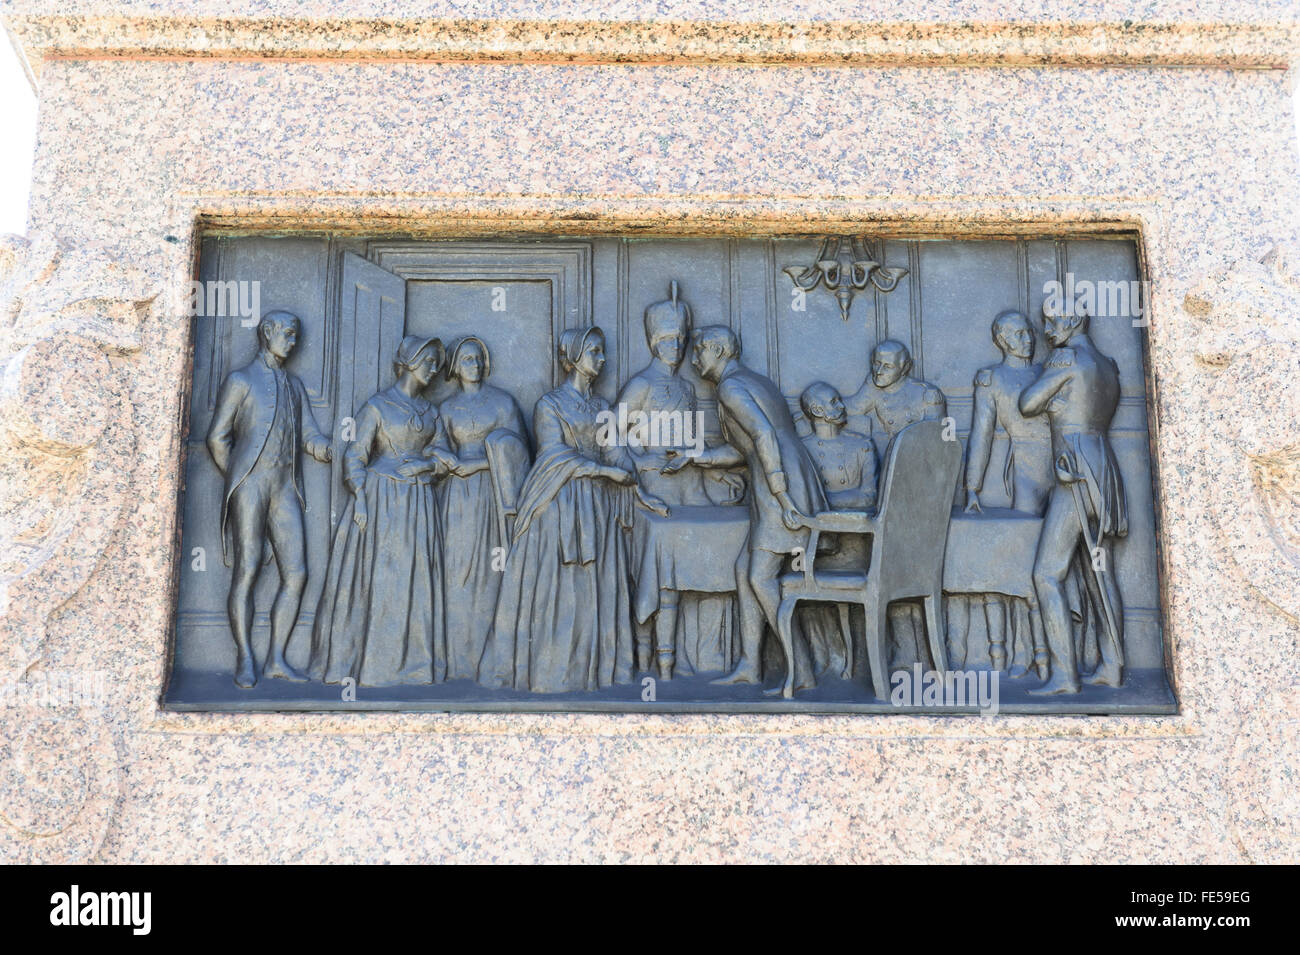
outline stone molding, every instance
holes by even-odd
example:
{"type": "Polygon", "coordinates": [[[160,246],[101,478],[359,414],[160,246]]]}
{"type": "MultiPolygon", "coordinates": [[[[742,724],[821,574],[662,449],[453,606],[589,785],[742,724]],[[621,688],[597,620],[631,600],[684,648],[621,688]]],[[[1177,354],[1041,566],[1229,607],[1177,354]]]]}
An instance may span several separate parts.
{"type": "Polygon", "coordinates": [[[755,10],[742,3],[705,4],[700,0],[663,4],[632,0],[593,16],[587,7],[563,0],[544,4],[447,0],[430,5],[374,2],[350,5],[348,11],[277,0],[231,4],[11,0],[0,8],[17,46],[24,51],[33,77],[47,57],[310,58],[314,59],[667,64],[757,64],[811,66],[1215,66],[1241,68],[1286,68],[1300,49],[1300,18],[1295,11],[1227,0],[1189,20],[1186,9],[1172,3],[1149,4],[1140,19],[1121,5],[1111,3],[1045,4],[1031,13],[1002,4],[910,4],[826,2],[812,6],[790,3],[755,10]]]}

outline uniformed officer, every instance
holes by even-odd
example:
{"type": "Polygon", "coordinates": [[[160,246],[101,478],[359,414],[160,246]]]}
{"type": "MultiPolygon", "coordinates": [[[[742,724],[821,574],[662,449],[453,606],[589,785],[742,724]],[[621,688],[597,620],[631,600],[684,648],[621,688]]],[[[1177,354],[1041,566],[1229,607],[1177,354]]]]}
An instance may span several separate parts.
{"type": "Polygon", "coordinates": [[[984,485],[996,427],[1000,425],[1007,435],[1010,447],[1003,472],[1004,484],[1013,509],[1036,515],[1043,513],[1055,481],[1052,463],[1050,426],[1044,418],[1023,416],[1018,405],[1020,394],[1041,375],[1042,365],[1033,362],[1035,336],[1028,319],[1016,310],[998,314],[992,325],[992,336],[1003,357],[999,364],[980,369],[974,379],[972,421],[969,440],[966,473],[966,512],[981,511],[979,495],[984,485]]]}
{"type": "MultiPolygon", "coordinates": [[[[858,391],[844,402],[852,429],[885,436],[876,444],[884,450],[891,438],[908,425],[924,420],[942,420],[946,415],[946,399],[941,390],[933,384],[910,376],[914,361],[905,345],[893,339],[878,343],[870,355],[871,373],[858,391]]],[[[893,667],[903,667],[926,659],[923,618],[920,608],[911,604],[891,607],[889,614],[895,641],[893,667]]]]}
{"type": "Polygon", "coordinates": [[[1107,435],[1121,396],[1116,362],[1098,350],[1088,334],[1089,316],[1079,303],[1056,305],[1049,301],[1043,308],[1045,335],[1054,348],[1039,378],[1022,392],[1018,406],[1025,416],[1045,415],[1050,423],[1056,483],[1052,489],[1035,558],[1034,578],[1050,655],[1050,674],[1043,686],[1030,692],[1042,694],[1075,693],[1080,689],[1069,607],[1063,585],[1081,540],[1085,543],[1084,575],[1091,575],[1097,586],[1089,587],[1101,613],[1105,638],[1099,641],[1100,663],[1085,682],[1117,687],[1122,683],[1123,658],[1121,598],[1113,568],[1112,541],[1127,534],[1127,507],[1121,472],[1107,435]]]}
{"type": "Polygon", "coordinates": [[[866,421],[850,424],[863,433],[882,434],[890,439],[905,427],[921,420],[941,420],[946,414],[946,402],[942,390],[930,383],[909,376],[914,363],[906,346],[895,340],[885,340],[877,345],[870,355],[871,373],[858,391],[844,401],[849,419],[858,418],[866,421]]]}
{"type": "MultiPolygon", "coordinates": [[[[1003,356],[1000,363],[979,370],[974,377],[972,421],[969,438],[966,472],[966,513],[982,512],[980,494],[984,487],[996,429],[1000,425],[1008,437],[1007,459],[1002,470],[1004,487],[1014,510],[1041,517],[1055,481],[1052,464],[1050,427],[1044,418],[1022,416],[1018,403],[1021,392],[1038,378],[1043,366],[1033,362],[1036,337],[1027,317],[1015,310],[1001,312],[992,322],[991,337],[1003,356]]],[[[1008,602],[1000,595],[987,594],[982,600],[989,637],[990,660],[994,669],[1002,670],[1008,667],[1006,640],[1008,602]]],[[[1012,657],[1010,676],[1023,676],[1034,665],[1046,676],[1046,651],[1036,618],[1031,616],[1034,639],[1012,657]]],[[[958,603],[969,603],[968,609],[952,604],[949,617],[953,659],[960,660],[965,656],[966,613],[982,602],[976,597],[969,601],[953,598],[958,603]]]]}
{"type": "MultiPolygon", "coordinates": [[[[703,439],[696,389],[680,371],[688,350],[692,319],[690,308],[679,296],[678,282],[671,281],[668,299],[648,306],[644,313],[645,336],[652,358],[647,366],[628,380],[619,393],[618,402],[630,418],[639,414],[661,416],[660,421],[680,421],[685,427],[673,434],[668,426],[658,429],[660,444],[629,439],[629,452],[636,466],[639,485],[674,509],[711,504],[702,469],[688,469],[672,474],[661,473],[673,454],[687,454],[695,438],[703,439]]],[[[687,673],[730,669],[734,599],[731,595],[682,592],[665,587],[660,590],[658,608],[653,621],[656,655],[660,679],[671,679],[676,669],[685,669],[687,673]]],[[[637,669],[649,671],[651,648],[649,620],[635,623],[637,669]]],[[[638,511],[633,539],[637,552],[645,545],[646,516],[638,511]]]]}

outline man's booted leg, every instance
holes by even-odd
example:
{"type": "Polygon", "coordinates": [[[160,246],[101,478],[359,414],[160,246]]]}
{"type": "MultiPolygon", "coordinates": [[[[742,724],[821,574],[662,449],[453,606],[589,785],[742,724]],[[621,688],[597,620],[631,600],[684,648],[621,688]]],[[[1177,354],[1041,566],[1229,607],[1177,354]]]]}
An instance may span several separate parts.
{"type": "MultiPolygon", "coordinates": [[[[787,555],[764,551],[755,551],[750,562],[750,584],[762,611],[763,617],[774,633],[776,632],[780,600],[779,577],[787,555]]],[[[784,661],[787,667],[792,667],[794,675],[793,690],[798,691],[816,686],[811,660],[798,618],[791,623],[795,629],[792,635],[793,659],[784,661]]],[[[781,693],[780,686],[767,691],[771,696],[781,693]]]]}
{"type": "Polygon", "coordinates": [[[671,681],[675,665],[676,651],[676,635],[679,612],[679,595],[675,591],[660,589],[659,609],[655,617],[656,651],[659,679],[671,681]]]}
{"type": "MultiPolygon", "coordinates": [[[[1087,684],[1120,687],[1123,681],[1123,658],[1122,647],[1115,644],[1106,633],[1099,637],[1100,660],[1096,669],[1082,680],[1087,684]]],[[[1113,558],[1111,544],[1109,540],[1098,543],[1103,551],[1102,556],[1106,570],[1101,576],[1117,625],[1122,627],[1123,613],[1122,600],[1115,574],[1111,572],[1113,558]]]]}
{"type": "Polygon", "coordinates": [[[761,683],[761,643],[763,634],[764,618],[760,604],[751,584],[751,554],[747,547],[742,549],[735,564],[740,652],[735,666],[730,673],[711,682],[717,685],[752,684],[761,683]]]}
{"type": "MultiPolygon", "coordinates": [[[[1008,670],[1009,657],[1007,645],[1007,631],[1006,608],[1002,599],[995,595],[986,595],[983,600],[985,620],[988,633],[989,654],[992,668],[998,671],[1008,670]]],[[[1017,672],[1013,671],[1007,674],[1012,677],[1022,676],[1024,671],[1017,672]]]]}
{"type": "Polygon", "coordinates": [[[1034,566],[1033,577],[1043,623],[1049,655],[1049,673],[1043,686],[1028,691],[1035,695],[1049,695],[1079,692],[1080,687],[1068,604],[1063,585],[1081,532],[1069,489],[1058,485],[1053,491],[1045,518],[1034,566]]]}

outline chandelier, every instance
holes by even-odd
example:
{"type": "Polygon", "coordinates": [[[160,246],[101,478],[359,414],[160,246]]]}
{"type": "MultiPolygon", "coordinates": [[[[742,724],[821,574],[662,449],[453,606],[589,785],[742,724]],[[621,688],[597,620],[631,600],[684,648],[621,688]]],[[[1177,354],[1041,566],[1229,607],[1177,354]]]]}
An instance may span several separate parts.
{"type": "MultiPolygon", "coordinates": [[[[805,267],[790,266],[784,269],[798,289],[808,293],[821,284],[834,294],[839,304],[842,320],[847,321],[854,293],[865,289],[870,284],[883,293],[891,292],[908,272],[905,268],[883,266],[877,259],[875,241],[862,236],[828,236],[823,239],[819,254],[812,264],[805,267]]],[[[883,243],[880,248],[883,257],[883,243]]]]}

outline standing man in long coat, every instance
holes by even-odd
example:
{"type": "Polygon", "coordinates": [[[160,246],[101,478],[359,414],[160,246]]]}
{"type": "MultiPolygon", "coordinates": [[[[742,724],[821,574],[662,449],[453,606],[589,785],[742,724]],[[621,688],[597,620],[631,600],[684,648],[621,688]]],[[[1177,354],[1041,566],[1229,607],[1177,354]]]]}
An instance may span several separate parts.
{"type": "MultiPolygon", "coordinates": [[[[773,381],[740,364],[740,338],[727,326],[708,326],[695,335],[693,365],[700,377],[716,385],[722,435],[726,443],[693,456],[678,455],[663,469],[673,474],[689,465],[726,468],[747,465],[751,519],[747,545],[736,562],[741,642],[740,657],[734,671],[715,682],[726,684],[761,682],[761,646],[765,619],[775,632],[780,598],[779,574],[787,557],[807,547],[808,531],[801,526],[801,518],[829,509],[817,468],[798,434],[787,400],[773,381]]],[[[799,690],[816,684],[807,648],[798,637],[794,641],[794,660],[785,663],[794,668],[794,687],[799,690]]]]}
{"type": "Polygon", "coordinates": [[[221,388],[206,442],[213,461],[225,477],[220,524],[224,560],[234,571],[226,605],[237,654],[235,684],[247,688],[256,684],[258,676],[252,653],[253,591],[266,548],[275,557],[281,584],[271,610],[271,638],[264,674],[298,682],[307,678],[289,665],[284,654],[297,619],[307,579],[303,509],[305,505],[300,449],[323,463],[332,460],[330,444],[316,426],[304,384],[283,366],[298,341],[300,319],[286,311],[271,311],[264,316],[258,326],[259,352],[249,364],[231,373],[221,388]]]}
{"type": "Polygon", "coordinates": [[[1119,688],[1123,677],[1122,603],[1114,571],[1112,545],[1115,538],[1126,536],[1128,527],[1126,500],[1121,471],[1107,436],[1121,396],[1116,362],[1099,351],[1088,334],[1089,316],[1076,302],[1068,307],[1050,307],[1050,299],[1043,309],[1045,335],[1054,348],[1039,379],[1022,392],[1018,405],[1025,416],[1046,415],[1050,424],[1056,476],[1035,558],[1034,577],[1050,658],[1050,675],[1042,687],[1029,692],[1041,694],[1077,693],[1080,688],[1077,658],[1071,627],[1070,610],[1064,586],[1075,553],[1083,542],[1084,575],[1096,583],[1090,590],[1102,616],[1104,637],[1099,640],[1100,662],[1086,682],[1119,688]]]}

